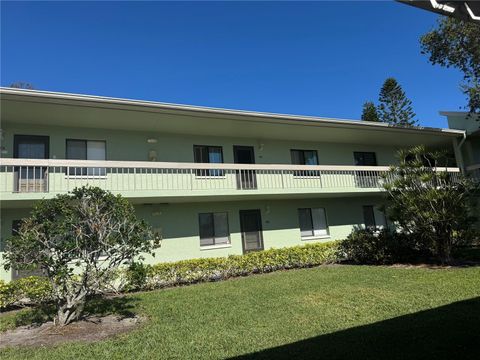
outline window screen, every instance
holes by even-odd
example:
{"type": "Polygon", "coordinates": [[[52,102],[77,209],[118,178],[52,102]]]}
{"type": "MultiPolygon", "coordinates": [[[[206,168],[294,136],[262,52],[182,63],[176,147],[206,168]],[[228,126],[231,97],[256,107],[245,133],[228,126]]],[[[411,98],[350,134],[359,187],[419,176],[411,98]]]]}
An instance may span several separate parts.
{"type": "Polygon", "coordinates": [[[365,227],[368,229],[369,228],[375,228],[376,226],[374,210],[374,207],[370,205],[365,205],[367,206],[363,206],[363,214],[365,227]]]}
{"type": "MultiPolygon", "coordinates": [[[[66,146],[66,158],[74,160],[99,160],[101,161],[106,160],[106,145],[105,141],[80,140],[74,139],[67,139],[66,146]]],[[[69,175],[106,176],[106,168],[92,168],[94,167],[83,168],[71,167],[69,171],[69,175]]]]}
{"type": "MultiPolygon", "coordinates": [[[[194,145],[194,162],[199,163],[223,163],[223,156],[222,147],[216,146],[194,145]]],[[[220,169],[200,169],[196,170],[196,176],[224,176],[224,171],[220,169]]]]}
{"type": "MultiPolygon", "coordinates": [[[[301,150],[291,149],[291,158],[292,164],[297,165],[318,165],[318,161],[317,152],[314,150],[301,150]]],[[[318,176],[320,175],[318,171],[304,170],[294,170],[294,176],[318,176]]]]}
{"type": "Polygon", "coordinates": [[[326,219],[325,208],[302,208],[298,210],[299,214],[299,220],[301,235],[303,237],[320,236],[324,236],[328,235],[328,227],[326,219]]]}
{"type": "Polygon", "coordinates": [[[376,156],[375,152],[354,152],[354,157],[355,165],[360,166],[377,166],[377,163],[376,156]]]}
{"type": "Polygon", "coordinates": [[[225,244],[230,244],[230,238],[228,222],[228,215],[225,211],[221,213],[203,213],[199,214],[199,224],[200,246],[207,246],[225,244]]]}

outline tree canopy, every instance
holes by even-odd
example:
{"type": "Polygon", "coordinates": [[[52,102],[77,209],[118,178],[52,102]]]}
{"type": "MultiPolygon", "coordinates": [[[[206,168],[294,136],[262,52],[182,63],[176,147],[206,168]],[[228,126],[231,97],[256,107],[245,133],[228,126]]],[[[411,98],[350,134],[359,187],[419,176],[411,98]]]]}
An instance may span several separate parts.
{"type": "Polygon", "coordinates": [[[365,121],[378,122],[380,121],[378,114],[377,109],[374,103],[370,101],[368,101],[364,103],[361,117],[361,120],[365,121]]]}
{"type": "Polygon", "coordinates": [[[422,36],[420,40],[422,53],[429,55],[429,61],[434,65],[438,65],[449,68],[453,67],[461,71],[464,77],[461,87],[462,91],[467,97],[467,108],[472,113],[480,113],[480,24],[473,22],[466,22],[452,17],[440,16],[437,23],[437,27],[422,36]]]}
{"type": "Polygon", "coordinates": [[[143,253],[153,254],[153,250],[159,246],[159,240],[155,237],[150,228],[143,220],[137,219],[134,208],[126,199],[98,188],[84,187],[75,189],[70,194],[58,195],[52,199],[44,199],[37,203],[28,218],[24,219],[17,235],[7,240],[7,246],[4,254],[5,268],[27,269],[33,267],[41,268],[51,283],[57,312],[55,321],[59,325],[65,325],[81,317],[87,296],[94,294],[102,293],[116,268],[123,264],[128,264],[143,253]]]}
{"type": "Polygon", "coordinates": [[[417,121],[414,119],[416,115],[413,111],[412,106],[412,102],[407,98],[405,92],[395,78],[387,78],[384,83],[380,91],[379,98],[378,114],[380,121],[394,125],[407,126],[411,126],[415,125],[417,121]]]}
{"type": "Polygon", "coordinates": [[[411,149],[399,152],[399,164],[391,167],[385,178],[384,187],[387,192],[387,200],[386,211],[390,220],[398,226],[398,230],[413,239],[419,246],[428,250],[443,262],[449,262],[452,247],[462,243],[467,243],[479,234],[474,227],[478,214],[475,203],[475,195],[478,191],[478,185],[470,179],[459,173],[446,172],[447,158],[442,152],[429,152],[422,145],[411,149]]]}

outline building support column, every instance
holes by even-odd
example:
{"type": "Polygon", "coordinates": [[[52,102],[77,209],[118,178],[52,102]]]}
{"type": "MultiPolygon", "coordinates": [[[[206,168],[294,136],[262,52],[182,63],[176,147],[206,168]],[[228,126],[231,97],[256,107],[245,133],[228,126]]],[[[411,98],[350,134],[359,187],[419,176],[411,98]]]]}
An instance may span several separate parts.
{"type": "Polygon", "coordinates": [[[466,137],[465,137],[460,141],[456,138],[452,139],[454,150],[454,152],[457,164],[463,174],[465,174],[465,164],[462,152],[461,147],[465,141],[466,137]]]}

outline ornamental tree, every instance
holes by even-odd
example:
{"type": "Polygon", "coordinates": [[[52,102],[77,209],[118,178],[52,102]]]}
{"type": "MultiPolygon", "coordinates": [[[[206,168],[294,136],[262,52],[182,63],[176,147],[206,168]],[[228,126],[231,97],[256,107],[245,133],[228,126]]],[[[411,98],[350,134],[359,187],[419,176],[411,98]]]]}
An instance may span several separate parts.
{"type": "Polygon", "coordinates": [[[453,246],[471,241],[478,234],[473,227],[478,213],[476,209],[474,196],[478,191],[478,184],[458,173],[453,173],[446,171],[447,158],[442,152],[428,152],[422,145],[411,149],[399,152],[399,164],[391,167],[385,178],[384,187],[387,192],[386,212],[390,220],[397,225],[399,231],[411,236],[420,247],[426,249],[444,263],[449,263],[451,252],[453,246]]]}
{"type": "Polygon", "coordinates": [[[405,126],[413,126],[418,122],[414,119],[416,115],[412,108],[412,102],[407,98],[405,92],[395,78],[387,78],[384,83],[380,91],[379,97],[378,114],[380,121],[394,125],[405,126]]]}
{"type": "Polygon", "coordinates": [[[362,111],[361,120],[365,121],[378,122],[380,121],[378,114],[377,109],[374,103],[370,101],[368,101],[364,103],[362,111]]]}
{"type": "Polygon", "coordinates": [[[112,274],[119,266],[132,262],[134,258],[141,258],[142,252],[154,255],[153,250],[160,246],[159,239],[155,236],[145,221],[137,219],[133,206],[125,198],[94,187],[75,188],[71,193],[38,202],[28,218],[24,219],[17,234],[8,240],[4,256],[6,261],[5,268],[28,269],[34,267],[41,268],[51,284],[56,308],[55,324],[62,326],[81,318],[87,297],[93,294],[100,294],[104,292],[112,274]]]}

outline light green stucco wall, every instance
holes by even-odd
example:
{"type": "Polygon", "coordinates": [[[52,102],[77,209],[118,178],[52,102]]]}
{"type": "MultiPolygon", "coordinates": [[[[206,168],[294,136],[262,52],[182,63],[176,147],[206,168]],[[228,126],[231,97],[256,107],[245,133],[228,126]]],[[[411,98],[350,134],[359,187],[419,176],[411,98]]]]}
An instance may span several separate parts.
{"type": "Polygon", "coordinates": [[[224,163],[233,163],[233,145],[239,145],[254,146],[256,163],[291,164],[290,149],[300,149],[317,150],[320,165],[354,165],[353,151],[376,151],[378,165],[389,165],[395,162],[396,147],[390,146],[345,144],[318,142],[307,142],[272,140],[257,140],[252,133],[252,139],[240,138],[212,137],[146,132],[139,132],[97,129],[63,127],[45,127],[30,125],[4,123],[2,127],[4,134],[4,142],[7,152],[3,157],[13,157],[13,138],[14,134],[23,135],[43,135],[50,136],[50,158],[65,159],[66,139],[106,140],[107,150],[107,160],[138,161],[148,161],[148,152],[154,149],[157,153],[157,161],[174,162],[193,162],[193,144],[223,146],[224,163]],[[159,141],[155,144],[147,144],[147,138],[155,138],[159,141]]]}
{"type": "MultiPolygon", "coordinates": [[[[264,245],[266,249],[298,245],[312,242],[336,240],[345,238],[351,231],[353,226],[363,224],[362,205],[379,205],[382,197],[354,197],[352,198],[323,198],[279,200],[240,201],[193,203],[182,203],[142,205],[136,207],[138,215],[148,221],[154,229],[161,230],[163,236],[162,247],[156,251],[155,258],[147,257],[146,262],[150,263],[179,260],[193,258],[225,256],[232,254],[242,254],[242,248],[239,217],[239,210],[260,209],[262,218],[264,245]],[[204,212],[224,212],[228,212],[229,229],[231,236],[231,247],[215,249],[201,249],[198,231],[198,214],[204,212]],[[330,238],[315,240],[302,240],[300,234],[297,209],[302,207],[322,207],[326,209],[330,238]]],[[[11,232],[12,221],[28,215],[30,209],[3,209],[1,216],[1,229],[2,241],[10,236],[11,232]]],[[[10,280],[11,274],[4,271],[2,266],[0,273],[0,278],[10,280]]]]}

